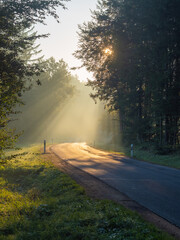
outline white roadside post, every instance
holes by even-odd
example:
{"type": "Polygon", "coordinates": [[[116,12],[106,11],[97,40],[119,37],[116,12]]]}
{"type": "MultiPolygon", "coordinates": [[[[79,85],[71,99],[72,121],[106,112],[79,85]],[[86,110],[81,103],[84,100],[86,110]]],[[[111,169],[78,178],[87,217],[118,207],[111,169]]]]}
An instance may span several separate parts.
{"type": "Polygon", "coordinates": [[[46,152],[46,140],[44,140],[44,155],[46,152]]]}
{"type": "Polygon", "coordinates": [[[133,144],[131,144],[131,157],[133,157],[133,144]]]}

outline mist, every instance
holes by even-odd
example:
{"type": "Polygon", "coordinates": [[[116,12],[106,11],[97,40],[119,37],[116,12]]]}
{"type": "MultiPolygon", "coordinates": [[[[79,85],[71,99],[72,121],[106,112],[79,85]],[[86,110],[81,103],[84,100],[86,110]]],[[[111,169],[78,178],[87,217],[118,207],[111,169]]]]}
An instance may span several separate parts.
{"type": "MultiPolygon", "coordinates": [[[[17,109],[22,112],[17,116],[18,120],[14,121],[13,124],[17,132],[22,132],[22,134],[18,140],[18,145],[23,146],[29,144],[41,143],[45,140],[49,143],[74,142],[85,142],[93,146],[98,145],[115,144],[119,143],[119,129],[117,115],[108,112],[105,108],[103,103],[99,101],[95,104],[94,100],[90,96],[92,89],[81,82],[75,76],[68,76],[69,78],[68,87],[61,84],[61,88],[57,84],[63,80],[57,79],[55,83],[47,81],[42,82],[42,86],[35,86],[29,91],[25,93],[23,99],[24,105],[17,109]]],[[[47,78],[47,76],[43,76],[43,78],[47,78]]]]}
{"type": "Polygon", "coordinates": [[[96,103],[90,96],[93,90],[85,85],[85,83],[78,80],[77,76],[73,76],[68,70],[67,64],[61,59],[58,63],[52,58],[47,60],[49,69],[39,77],[33,79],[31,89],[23,94],[23,99],[24,105],[17,107],[17,109],[20,113],[16,115],[17,119],[11,123],[12,127],[16,129],[16,132],[20,132],[22,133],[18,140],[17,145],[20,146],[26,146],[29,144],[37,144],[41,143],[45,140],[49,143],[78,142],[85,142],[93,146],[98,146],[111,145],[111,148],[121,144],[121,136],[119,124],[119,118],[117,112],[113,112],[109,113],[105,107],[104,103],[97,100],[96,103]],[[36,82],[42,83],[37,86],[36,82]]]}

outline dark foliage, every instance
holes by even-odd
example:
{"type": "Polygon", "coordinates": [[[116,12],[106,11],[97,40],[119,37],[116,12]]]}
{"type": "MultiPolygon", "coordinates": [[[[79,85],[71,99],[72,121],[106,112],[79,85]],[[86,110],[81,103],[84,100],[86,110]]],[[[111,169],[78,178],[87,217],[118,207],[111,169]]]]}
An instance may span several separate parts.
{"type": "Polygon", "coordinates": [[[129,141],[146,142],[152,142],[157,146],[165,146],[177,147],[179,143],[180,113],[179,103],[180,97],[179,91],[180,87],[180,17],[179,13],[180,7],[180,0],[150,0],[146,1],[140,0],[101,0],[98,5],[97,10],[92,13],[92,20],[79,27],[79,47],[74,56],[83,61],[83,66],[94,73],[95,81],[89,81],[88,85],[97,91],[92,97],[106,100],[108,108],[119,111],[121,130],[125,138],[129,141]]]}

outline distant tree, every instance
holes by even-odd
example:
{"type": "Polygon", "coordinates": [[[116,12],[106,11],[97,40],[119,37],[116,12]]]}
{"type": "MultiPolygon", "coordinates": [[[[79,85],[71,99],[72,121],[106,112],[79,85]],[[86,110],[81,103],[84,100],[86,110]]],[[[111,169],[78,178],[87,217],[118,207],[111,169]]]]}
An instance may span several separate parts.
{"type": "Polygon", "coordinates": [[[25,1],[13,0],[15,1],[7,0],[0,0],[0,57],[1,61],[0,68],[0,117],[1,115],[0,124],[0,154],[2,153],[3,149],[11,147],[17,135],[14,135],[14,131],[7,129],[7,125],[10,120],[10,115],[17,112],[14,111],[16,105],[21,103],[21,96],[27,87],[27,81],[34,75],[39,75],[43,70],[41,65],[37,62],[31,63],[24,57],[26,50],[32,48],[35,40],[41,37],[44,37],[48,35],[41,35],[33,34],[32,36],[23,34],[25,30],[30,28],[33,24],[40,23],[44,23],[45,18],[49,15],[54,17],[58,22],[58,16],[56,13],[56,7],[61,6],[65,8],[63,3],[69,0],[49,0],[45,1],[41,0],[29,0],[25,1]]]}
{"type": "Polygon", "coordinates": [[[178,134],[180,117],[179,102],[180,77],[179,76],[180,42],[179,34],[180,24],[180,16],[178,12],[180,8],[180,2],[177,0],[167,0],[163,1],[159,0],[150,0],[146,1],[140,0],[116,0],[112,1],[108,0],[103,0],[98,3],[97,10],[92,13],[92,21],[85,23],[79,27],[79,49],[75,52],[75,56],[83,61],[83,66],[94,73],[95,81],[89,81],[88,83],[96,92],[91,96],[106,101],[109,108],[119,111],[121,128],[127,140],[140,142],[149,141],[154,142],[158,145],[167,145],[174,146],[179,144],[178,134]]]}

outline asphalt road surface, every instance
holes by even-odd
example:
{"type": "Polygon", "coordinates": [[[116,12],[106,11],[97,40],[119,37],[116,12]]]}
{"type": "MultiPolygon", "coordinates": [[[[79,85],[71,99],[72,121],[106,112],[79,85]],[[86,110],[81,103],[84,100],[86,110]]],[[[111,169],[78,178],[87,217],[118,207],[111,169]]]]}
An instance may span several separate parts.
{"type": "Polygon", "coordinates": [[[69,163],[98,178],[110,185],[145,207],[177,226],[180,227],[180,170],[170,168],[135,160],[98,150],[90,147],[84,143],[65,143],[53,146],[52,149],[58,156],[69,163]]]}

